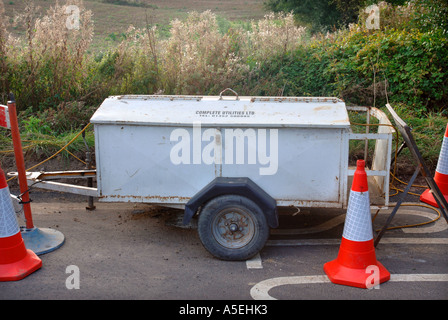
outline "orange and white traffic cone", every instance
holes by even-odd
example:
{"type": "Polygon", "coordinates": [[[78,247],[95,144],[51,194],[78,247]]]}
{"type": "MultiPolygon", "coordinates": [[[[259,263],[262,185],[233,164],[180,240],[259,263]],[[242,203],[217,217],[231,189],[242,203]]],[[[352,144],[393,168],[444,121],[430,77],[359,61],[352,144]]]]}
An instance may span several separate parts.
{"type": "Polygon", "coordinates": [[[367,177],[364,160],[358,160],[356,169],[350,194],[342,239],[338,255],[336,259],[324,264],[324,271],[333,283],[362,288],[370,288],[386,281],[390,280],[390,274],[383,265],[376,260],[370,211],[370,204],[367,177]]]}
{"type": "Polygon", "coordinates": [[[9,190],[4,173],[0,167],[0,281],[13,281],[20,280],[42,267],[42,262],[33,251],[27,250],[23,241],[11,198],[9,190]]]}
{"type": "MultiPolygon", "coordinates": [[[[434,182],[435,182],[445,198],[448,202],[448,125],[447,125],[440,153],[436,170],[434,177],[434,182]]],[[[430,189],[426,189],[420,197],[420,201],[424,202],[438,208],[438,205],[430,189]]]]}

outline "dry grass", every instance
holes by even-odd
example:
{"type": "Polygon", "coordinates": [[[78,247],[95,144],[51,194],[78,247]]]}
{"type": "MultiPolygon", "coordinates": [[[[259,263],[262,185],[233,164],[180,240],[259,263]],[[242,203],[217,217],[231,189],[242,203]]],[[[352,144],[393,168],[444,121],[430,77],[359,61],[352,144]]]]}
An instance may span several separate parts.
{"type": "MultiPolygon", "coordinates": [[[[135,6],[117,5],[103,2],[100,0],[84,0],[84,4],[87,10],[92,11],[92,18],[95,29],[93,42],[95,46],[103,47],[111,42],[115,36],[118,36],[127,31],[128,27],[132,24],[137,28],[145,27],[148,16],[151,23],[158,26],[161,29],[167,30],[171,21],[175,19],[182,19],[186,18],[189,12],[194,11],[201,12],[210,10],[220,16],[231,21],[237,20],[248,21],[252,19],[257,20],[263,18],[265,12],[263,8],[263,0],[183,0],[144,0],[149,4],[146,8],[135,6]]],[[[4,0],[5,12],[10,21],[16,16],[24,12],[26,5],[26,0],[4,0]]],[[[56,3],[56,0],[33,0],[34,6],[37,8],[36,15],[41,16],[52,6],[56,3]]],[[[7,29],[15,35],[24,35],[27,27],[23,25],[11,26],[7,29]]],[[[59,4],[64,4],[65,0],[59,0],[59,4]]]]}
{"type": "MultiPolygon", "coordinates": [[[[70,101],[80,100],[90,104],[99,102],[107,95],[130,93],[143,94],[163,93],[168,94],[216,94],[226,87],[237,87],[245,91],[246,84],[252,82],[250,75],[272,56],[284,55],[298,46],[305,32],[304,28],[295,26],[292,14],[270,14],[257,21],[253,20],[244,27],[236,25],[222,32],[217,15],[210,10],[189,12],[185,18],[170,20],[170,34],[164,37],[158,31],[160,27],[150,21],[151,17],[146,14],[144,27],[128,25],[122,36],[103,51],[92,50],[95,21],[95,15],[86,4],[106,5],[101,2],[89,2],[81,0],[69,0],[58,2],[40,14],[34,0],[24,0],[25,8],[15,18],[15,25],[23,27],[22,34],[16,35],[12,33],[8,36],[7,43],[0,42],[0,50],[6,50],[8,81],[0,87],[3,95],[8,86],[12,87],[23,105],[35,110],[48,110],[70,101]],[[71,4],[80,9],[80,25],[78,31],[67,27],[68,8],[71,4]]],[[[124,10],[143,10],[139,7],[116,5],[124,10]]]]}
{"type": "Polygon", "coordinates": [[[7,64],[15,69],[25,69],[21,86],[24,90],[20,92],[31,101],[37,101],[41,95],[66,100],[72,93],[82,90],[80,81],[85,76],[81,71],[85,71],[86,53],[90,45],[93,34],[93,25],[91,19],[91,12],[82,7],[82,0],[68,0],[64,6],[57,5],[50,7],[44,16],[40,17],[36,15],[36,7],[34,1],[26,0],[24,10],[14,18],[13,25],[24,25],[24,37],[9,36],[4,48],[7,64]],[[70,5],[77,5],[80,9],[80,20],[78,29],[67,29],[67,17],[66,8],[70,5]],[[51,86],[44,86],[43,82],[53,83],[51,86]],[[35,90],[25,90],[31,87],[35,90]]]}
{"type": "Polygon", "coordinates": [[[296,48],[300,44],[305,32],[304,28],[294,26],[292,14],[280,15],[269,14],[257,22],[253,22],[249,31],[242,28],[233,28],[224,34],[220,33],[216,15],[210,11],[200,12],[192,12],[183,20],[176,19],[171,22],[170,38],[162,39],[155,33],[155,27],[148,29],[130,28],[125,39],[120,43],[109,59],[105,59],[100,70],[114,71],[109,88],[113,87],[117,89],[116,95],[127,92],[178,94],[218,94],[223,88],[238,86],[245,82],[250,72],[273,55],[281,55],[296,48]],[[147,83],[145,87],[135,87],[143,82],[147,83]]]}

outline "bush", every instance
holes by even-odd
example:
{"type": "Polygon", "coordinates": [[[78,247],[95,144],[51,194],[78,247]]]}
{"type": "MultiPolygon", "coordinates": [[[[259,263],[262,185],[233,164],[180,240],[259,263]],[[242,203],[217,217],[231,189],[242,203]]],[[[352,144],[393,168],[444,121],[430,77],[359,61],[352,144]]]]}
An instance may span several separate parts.
{"type": "MultiPolygon", "coordinates": [[[[372,98],[377,93],[381,104],[385,103],[386,89],[389,101],[404,103],[414,110],[419,116],[431,111],[441,112],[445,109],[448,96],[448,51],[447,30],[439,24],[438,28],[427,29],[428,24],[424,24],[419,20],[425,7],[416,5],[419,1],[412,1],[403,7],[392,7],[384,4],[381,11],[385,19],[381,19],[381,30],[366,30],[361,23],[339,34],[334,41],[325,45],[333,47],[339,59],[334,63],[334,72],[338,73],[338,84],[341,95],[347,98],[357,90],[366,91],[372,98]],[[344,52],[340,52],[337,48],[342,48],[344,52]]],[[[360,96],[356,102],[372,102],[360,96]]]]}
{"type": "MultiPolygon", "coordinates": [[[[382,12],[386,18],[382,21],[380,30],[367,30],[362,23],[356,24],[347,29],[314,37],[311,41],[284,56],[280,64],[278,55],[271,57],[269,64],[277,86],[283,86],[285,95],[335,95],[353,104],[382,106],[386,101],[406,104],[418,117],[430,112],[446,112],[446,102],[448,98],[448,44],[446,30],[440,27],[427,30],[427,24],[422,26],[420,22],[414,21],[421,13],[413,2],[405,7],[391,7],[383,4],[382,12]],[[399,20],[401,28],[396,28],[399,20]]],[[[359,21],[365,21],[363,16],[359,21]]]]}
{"type": "Polygon", "coordinates": [[[91,20],[91,12],[84,9],[80,0],[67,2],[64,6],[57,5],[49,9],[43,18],[35,18],[34,14],[36,10],[32,1],[28,1],[24,13],[16,18],[16,22],[26,25],[26,39],[20,39],[9,36],[4,48],[6,65],[3,69],[8,79],[0,87],[2,95],[6,95],[10,89],[15,93],[19,108],[30,107],[41,109],[56,106],[63,101],[75,100],[85,93],[84,80],[88,71],[87,67],[89,58],[86,53],[93,36],[93,24],[91,20]],[[77,5],[81,8],[80,15],[80,25],[79,30],[69,30],[66,25],[67,17],[66,10],[68,3],[77,5]]]}
{"type": "Polygon", "coordinates": [[[447,8],[441,4],[437,9],[434,1],[414,0],[403,6],[381,5],[381,30],[365,30],[365,13],[361,14],[359,23],[345,29],[310,38],[305,28],[295,26],[293,14],[267,14],[264,19],[243,27],[229,23],[222,29],[223,22],[210,11],[190,13],[187,20],[172,20],[169,38],[160,39],[155,26],[139,29],[131,27],[122,36],[120,43],[104,52],[90,53],[88,49],[93,34],[91,13],[83,7],[81,0],[70,0],[64,5],[53,6],[42,19],[34,17],[31,0],[21,19],[27,27],[25,39],[14,38],[4,32],[6,22],[1,20],[0,45],[2,78],[0,78],[0,92],[4,98],[10,89],[16,94],[19,108],[37,111],[55,110],[59,114],[62,106],[74,101],[82,102],[86,106],[98,106],[108,95],[131,94],[189,94],[198,95],[217,94],[226,87],[231,87],[243,95],[337,96],[353,104],[382,105],[387,101],[404,103],[418,114],[443,111],[448,97],[448,52],[446,22],[440,14],[447,8]],[[67,30],[65,9],[68,4],[76,4],[81,10],[81,26],[79,30],[67,30]]]}

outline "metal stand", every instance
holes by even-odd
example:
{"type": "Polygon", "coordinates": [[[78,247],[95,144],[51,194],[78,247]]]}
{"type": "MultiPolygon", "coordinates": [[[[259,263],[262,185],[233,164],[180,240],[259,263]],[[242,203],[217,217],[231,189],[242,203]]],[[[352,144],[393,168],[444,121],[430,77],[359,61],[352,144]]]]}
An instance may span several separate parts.
{"type": "Polygon", "coordinates": [[[36,228],[28,229],[24,227],[21,227],[21,234],[24,242],[27,249],[30,249],[37,255],[48,253],[57,249],[63,245],[65,241],[64,235],[60,232],[56,230],[47,228],[36,228]]]}
{"type": "Polygon", "coordinates": [[[35,227],[32,217],[32,213],[30,204],[29,191],[26,175],[23,153],[18,124],[15,99],[12,92],[9,97],[8,106],[8,110],[11,127],[11,133],[14,146],[14,150],[18,175],[19,185],[21,194],[19,198],[23,207],[26,223],[26,227],[21,228],[21,234],[27,249],[31,249],[37,255],[52,251],[60,247],[64,243],[65,239],[64,235],[58,231],[51,229],[40,229],[35,227]]]}
{"type": "Polygon", "coordinates": [[[391,106],[388,103],[386,106],[393,118],[404,140],[404,144],[400,147],[400,151],[405,144],[407,146],[417,162],[417,167],[412,177],[390,215],[389,216],[385,224],[378,234],[374,241],[374,246],[376,247],[380,240],[399,208],[414,182],[419,172],[423,175],[438,205],[439,209],[447,222],[448,224],[448,204],[444,196],[436,184],[423,160],[411,133],[411,129],[407,125],[395,112],[391,106]]]}
{"type": "MultiPolygon", "coordinates": [[[[86,147],[86,165],[85,169],[87,170],[91,170],[92,168],[92,156],[90,150],[89,152],[89,147],[86,140],[85,135],[85,131],[82,132],[82,137],[86,147]]],[[[96,209],[95,205],[94,204],[94,199],[92,196],[88,196],[88,205],[85,209],[91,211],[96,209]]],[[[94,178],[91,177],[87,178],[87,187],[92,188],[93,186],[93,179],[94,178]]]]}
{"type": "Polygon", "coordinates": [[[385,224],[376,237],[374,242],[374,246],[376,247],[383,235],[402,203],[410,189],[419,172],[420,172],[420,167],[417,167],[411,179],[405,189],[403,193],[389,216],[385,224]]]}

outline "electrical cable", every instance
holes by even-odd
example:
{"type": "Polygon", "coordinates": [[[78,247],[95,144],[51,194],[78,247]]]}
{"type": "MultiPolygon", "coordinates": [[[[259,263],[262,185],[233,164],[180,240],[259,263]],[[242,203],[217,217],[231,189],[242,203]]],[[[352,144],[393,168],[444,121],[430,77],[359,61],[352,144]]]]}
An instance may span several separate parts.
{"type": "MultiPolygon", "coordinates": [[[[396,135],[396,145],[394,159],[394,165],[393,174],[391,171],[390,174],[392,179],[389,185],[389,190],[394,190],[397,192],[392,195],[388,196],[393,196],[405,191],[394,186],[393,183],[395,180],[401,183],[406,185],[407,183],[397,178],[396,175],[397,166],[396,166],[398,155],[398,130],[393,125],[385,124],[377,123],[379,124],[372,124],[352,123],[353,125],[368,126],[386,126],[393,127],[395,131],[396,135]]],[[[387,230],[416,227],[432,223],[437,221],[441,216],[441,212],[434,207],[416,203],[408,203],[406,204],[402,204],[399,206],[412,206],[423,207],[428,208],[435,211],[438,215],[435,219],[425,222],[414,224],[392,227],[385,229],[387,230]]],[[[410,187],[423,188],[428,188],[421,185],[414,185],[414,184],[410,187]]],[[[380,209],[378,209],[373,218],[372,221],[373,222],[379,213],[380,209]]],[[[420,194],[413,193],[408,191],[408,194],[420,196],[420,194]]]]}
{"type": "MultiPolygon", "coordinates": [[[[26,171],[29,171],[43,164],[52,159],[65,150],[70,154],[74,156],[72,153],[65,149],[69,146],[91,125],[91,123],[90,123],[84,127],[75,137],[70,140],[67,144],[54,154],[46,159],[35,165],[27,169],[26,171]]],[[[13,176],[13,177],[7,180],[7,182],[8,182],[16,178],[18,176],[13,176]]],[[[83,162],[83,161],[75,156],[75,158],[83,162]]]]}

